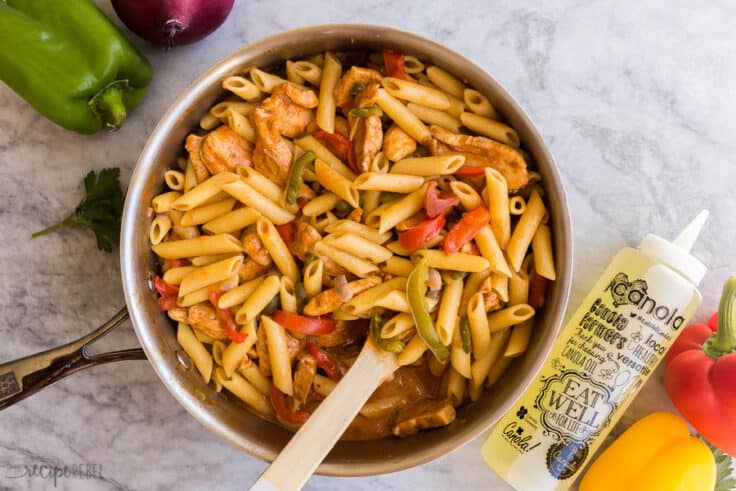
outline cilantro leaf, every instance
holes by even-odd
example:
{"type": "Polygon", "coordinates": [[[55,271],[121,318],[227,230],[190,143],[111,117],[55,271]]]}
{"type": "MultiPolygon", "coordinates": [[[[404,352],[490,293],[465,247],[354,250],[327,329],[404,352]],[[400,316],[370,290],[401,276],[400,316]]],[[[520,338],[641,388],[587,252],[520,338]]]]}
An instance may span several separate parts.
{"type": "Polygon", "coordinates": [[[736,489],[736,476],[732,475],[734,469],[732,469],[732,457],[719,449],[704,438],[702,436],[701,439],[710,449],[713,454],[716,464],[716,483],[714,491],[731,491],[736,489]]]}
{"type": "Polygon", "coordinates": [[[95,233],[98,249],[111,253],[113,246],[119,242],[119,238],[124,198],[124,193],[119,181],[120,170],[116,168],[103,169],[98,176],[94,171],[90,171],[85,177],[83,182],[85,191],[85,196],[70,215],[58,223],[31,235],[35,238],[65,227],[85,227],[90,229],[95,233]]]}

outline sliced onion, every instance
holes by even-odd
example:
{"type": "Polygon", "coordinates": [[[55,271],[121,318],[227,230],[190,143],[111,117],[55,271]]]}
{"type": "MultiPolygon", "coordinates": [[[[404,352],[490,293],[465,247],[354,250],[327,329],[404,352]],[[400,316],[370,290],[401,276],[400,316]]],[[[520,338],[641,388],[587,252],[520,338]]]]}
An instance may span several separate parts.
{"type": "Polygon", "coordinates": [[[441,290],[442,286],[442,279],[439,271],[433,268],[429,268],[427,276],[427,284],[430,291],[437,291],[441,290]]]}
{"type": "Polygon", "coordinates": [[[353,293],[349,286],[345,275],[339,275],[335,277],[334,283],[334,287],[338,295],[339,299],[343,302],[347,302],[352,299],[353,293]]]}

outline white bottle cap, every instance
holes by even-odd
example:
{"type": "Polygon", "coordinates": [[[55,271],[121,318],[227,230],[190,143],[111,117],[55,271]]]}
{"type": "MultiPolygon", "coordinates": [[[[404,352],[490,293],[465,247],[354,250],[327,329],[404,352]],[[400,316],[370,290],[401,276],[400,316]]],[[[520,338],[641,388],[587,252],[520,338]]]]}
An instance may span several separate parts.
{"type": "Polygon", "coordinates": [[[695,242],[709,214],[708,210],[702,210],[672,242],[666,240],[654,234],[646,234],[640,245],[640,249],[644,252],[657,258],[686,277],[690,281],[696,285],[701,281],[707,270],[706,266],[694,256],[690,254],[690,250],[695,242]]]}

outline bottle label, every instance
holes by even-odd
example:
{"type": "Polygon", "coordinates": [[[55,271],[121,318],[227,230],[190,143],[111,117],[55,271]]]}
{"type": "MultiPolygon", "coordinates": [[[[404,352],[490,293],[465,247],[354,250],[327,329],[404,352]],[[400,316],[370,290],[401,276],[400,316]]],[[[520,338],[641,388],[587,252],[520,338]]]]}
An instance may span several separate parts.
{"type": "Polygon", "coordinates": [[[565,489],[594,453],[604,436],[621,415],[622,411],[654,370],[683,325],[699,304],[700,299],[695,289],[683,279],[663,266],[654,265],[635,251],[625,250],[626,268],[612,264],[566,325],[538,376],[512,410],[503,417],[491,435],[488,451],[497,453],[503,444],[509,446],[517,455],[507,469],[507,479],[520,489],[565,489]]]}

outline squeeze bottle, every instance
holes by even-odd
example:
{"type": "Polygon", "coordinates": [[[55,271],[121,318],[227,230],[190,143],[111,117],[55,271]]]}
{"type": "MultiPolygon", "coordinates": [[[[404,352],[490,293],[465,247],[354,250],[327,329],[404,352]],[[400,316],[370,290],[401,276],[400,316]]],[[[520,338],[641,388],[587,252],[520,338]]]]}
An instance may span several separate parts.
{"type": "Polygon", "coordinates": [[[697,286],[707,271],[705,265],[689,253],[709,213],[704,210],[671,242],[652,234],[645,235],[638,248],[625,248],[619,251],[576,311],[562,329],[544,365],[524,394],[495,426],[482,448],[483,456],[489,466],[519,491],[541,491],[566,490],[571,486],[665,354],[670,345],[700,305],[701,299],[697,286]]]}

